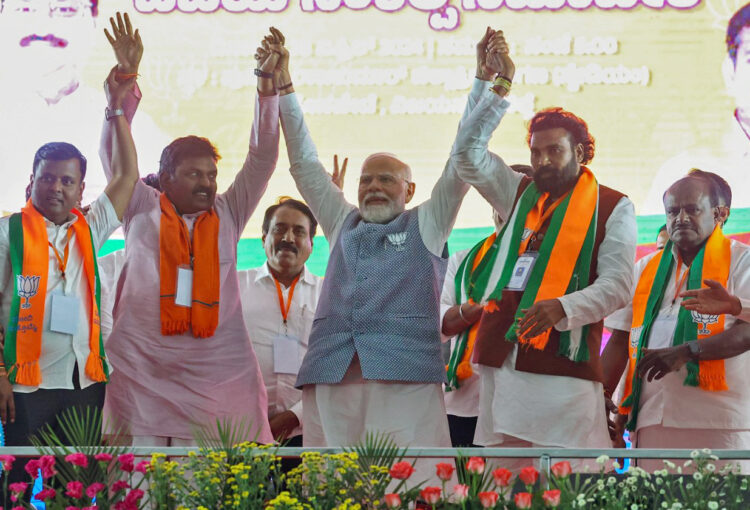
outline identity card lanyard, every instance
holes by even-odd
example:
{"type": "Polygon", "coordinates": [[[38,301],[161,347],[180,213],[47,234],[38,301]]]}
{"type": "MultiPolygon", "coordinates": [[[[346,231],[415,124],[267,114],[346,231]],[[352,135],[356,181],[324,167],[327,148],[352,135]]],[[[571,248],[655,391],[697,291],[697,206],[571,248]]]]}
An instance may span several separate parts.
{"type": "Polygon", "coordinates": [[[72,228],[68,228],[66,236],[67,237],[63,255],[62,258],[58,251],[53,243],[48,240],[48,244],[53,250],[57,260],[62,279],[65,280],[66,278],[66,269],[68,261],[69,254],[69,250],[70,242],[73,232],[72,228]]]}
{"type": "Polygon", "coordinates": [[[536,234],[545,222],[552,214],[560,204],[567,196],[567,193],[566,193],[551,204],[548,209],[544,212],[526,239],[522,240],[522,241],[519,247],[519,256],[526,251],[531,240],[536,234]]]}
{"type": "Polygon", "coordinates": [[[685,283],[689,273],[690,267],[689,265],[686,265],[686,270],[680,276],[680,271],[683,263],[680,255],[678,255],[678,261],[676,270],[675,275],[675,291],[672,303],[674,305],[679,295],[680,290],[685,283]]]}
{"type": "Polygon", "coordinates": [[[292,301],[293,296],[296,285],[301,275],[298,275],[293,281],[290,287],[289,292],[288,303],[285,303],[281,286],[278,280],[274,276],[274,281],[276,286],[279,302],[280,311],[283,319],[284,333],[286,334],[288,330],[287,324],[287,320],[292,301]]]}

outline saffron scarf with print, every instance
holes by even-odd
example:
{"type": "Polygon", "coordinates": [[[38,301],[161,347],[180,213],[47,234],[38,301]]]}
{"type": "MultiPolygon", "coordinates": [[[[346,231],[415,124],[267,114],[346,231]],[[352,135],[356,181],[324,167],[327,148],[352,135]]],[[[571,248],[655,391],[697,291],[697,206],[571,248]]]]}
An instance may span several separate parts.
{"type": "MultiPolygon", "coordinates": [[[[585,167],[581,167],[581,172],[574,188],[562,197],[549,220],[549,225],[516,312],[513,324],[505,334],[505,339],[511,342],[518,342],[543,351],[549,341],[550,329],[533,338],[522,337],[517,330],[518,321],[523,315],[523,311],[539,301],[558,298],[588,286],[592,256],[594,248],[598,213],[599,186],[591,171],[585,167]]],[[[518,259],[544,215],[544,206],[550,194],[540,192],[533,181],[526,187],[513,210],[511,217],[474,271],[459,270],[467,297],[478,303],[485,303],[485,312],[492,313],[498,310],[503,291],[509,282],[518,259]]],[[[588,325],[575,330],[561,332],[558,354],[577,362],[584,362],[589,360],[588,346],[585,341],[588,333],[588,325]]]]}
{"type": "MultiPolygon", "coordinates": [[[[49,264],[49,244],[45,220],[29,200],[21,212],[11,216],[9,222],[10,253],[14,287],[4,348],[4,358],[11,383],[37,387],[42,381],[39,363],[43,333],[49,264]]],[[[89,295],[84,301],[88,303],[89,331],[89,345],[90,351],[85,368],[86,375],[96,382],[108,381],[108,370],[100,327],[100,284],[92,233],[82,213],[75,209],[71,211],[78,219],[70,226],[75,236],[75,241],[82,254],[84,273],[87,280],[89,295]]]]}
{"type": "Polygon", "coordinates": [[[218,248],[219,220],[218,216],[213,208],[200,215],[196,220],[193,228],[192,239],[184,221],[177,213],[171,202],[163,192],[160,196],[161,217],[160,222],[160,311],[161,331],[164,336],[183,334],[191,329],[194,336],[200,338],[211,337],[214,333],[219,322],[220,268],[218,248]],[[193,268],[192,298],[191,307],[176,305],[175,300],[176,296],[178,271],[180,267],[193,268]]]}
{"type": "MultiPolygon", "coordinates": [[[[661,307],[666,286],[674,265],[671,241],[647,263],[636,286],[633,302],[633,318],[629,344],[629,362],[622,403],[619,410],[621,414],[631,414],[627,425],[628,430],[635,430],[643,381],[635,376],[635,370],[643,349],[647,345],[651,329],[661,307]]],[[[723,234],[718,224],[713,232],[690,265],[687,281],[687,290],[700,289],[705,279],[716,280],[726,287],[728,281],[731,258],[731,242],[723,234]]],[[[694,340],[708,338],[724,330],[725,315],[706,315],[680,307],[672,345],[677,346],[694,340]]],[[[687,374],[683,385],[696,386],[708,391],[728,390],[725,375],[724,360],[691,361],[686,364],[687,374]]]]}
{"type": "MultiPolygon", "coordinates": [[[[444,391],[452,391],[460,388],[460,383],[473,375],[473,370],[471,366],[471,359],[479,325],[479,320],[458,335],[447,366],[447,383],[444,391]]],[[[460,305],[467,301],[474,303],[467,295],[471,275],[477,268],[497,237],[497,232],[482,240],[470,250],[464,258],[457,271],[455,278],[456,303],[460,305]],[[470,266],[468,261],[472,261],[470,266]]]]}

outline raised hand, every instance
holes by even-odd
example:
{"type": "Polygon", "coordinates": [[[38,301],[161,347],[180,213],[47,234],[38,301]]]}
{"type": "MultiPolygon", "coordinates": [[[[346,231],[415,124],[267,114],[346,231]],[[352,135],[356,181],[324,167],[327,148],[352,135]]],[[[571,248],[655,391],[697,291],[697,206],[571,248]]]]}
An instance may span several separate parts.
{"type": "Polygon", "coordinates": [[[274,51],[279,51],[279,59],[277,65],[278,70],[281,72],[288,72],[289,68],[289,52],[285,45],[285,37],[280,30],[274,27],[270,27],[270,31],[274,38],[273,45],[274,51]]]}
{"type": "Polygon", "coordinates": [[[118,64],[118,73],[123,74],[137,74],[143,51],[143,45],[137,28],[134,32],[127,12],[123,16],[120,12],[116,12],[116,20],[110,17],[110,22],[112,30],[111,35],[105,27],[104,32],[115,53],[118,64]]]}
{"type": "Polygon", "coordinates": [[[509,46],[502,31],[498,30],[491,36],[487,46],[487,56],[484,64],[494,73],[498,74],[512,81],[515,73],[515,65],[509,55],[509,46]]]}
{"type": "Polygon", "coordinates": [[[689,290],[679,295],[683,298],[681,306],[691,311],[696,311],[701,314],[719,315],[724,314],[739,315],[742,311],[742,305],[739,298],[731,294],[718,281],[708,279],[703,281],[707,288],[689,290]]]}
{"type": "Polygon", "coordinates": [[[485,33],[480,41],[476,44],[476,56],[477,60],[476,77],[485,81],[492,81],[494,73],[491,69],[487,67],[486,62],[488,45],[491,37],[494,35],[495,31],[488,26],[485,33]]]}
{"type": "Polygon", "coordinates": [[[334,154],[334,167],[332,176],[332,181],[339,189],[343,190],[344,183],[347,165],[348,163],[348,158],[344,158],[343,164],[339,168],[338,156],[334,154]]]}
{"type": "Polygon", "coordinates": [[[132,76],[125,80],[118,81],[116,77],[119,72],[119,66],[115,65],[111,70],[107,78],[104,83],[105,94],[107,98],[108,106],[113,109],[121,108],[125,97],[133,87],[136,77],[132,76]]]}

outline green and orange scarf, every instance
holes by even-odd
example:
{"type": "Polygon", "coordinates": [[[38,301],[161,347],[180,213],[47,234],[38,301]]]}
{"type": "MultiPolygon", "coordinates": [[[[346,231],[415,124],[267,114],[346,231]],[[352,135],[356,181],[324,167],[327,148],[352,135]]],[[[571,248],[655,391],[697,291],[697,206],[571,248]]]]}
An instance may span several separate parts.
{"type": "MultiPolygon", "coordinates": [[[[43,381],[39,364],[44,324],[49,264],[49,244],[44,216],[35,209],[30,199],[21,212],[11,216],[9,222],[10,254],[14,288],[5,340],[4,357],[11,383],[37,387],[43,381]]],[[[86,375],[96,382],[108,381],[108,369],[100,327],[100,284],[92,234],[83,214],[75,209],[71,211],[78,218],[70,227],[75,235],[75,240],[82,253],[84,270],[88,285],[89,347],[90,351],[85,368],[86,375]]]]}
{"type": "Polygon", "coordinates": [[[174,206],[163,192],[160,197],[161,216],[160,223],[160,308],[161,333],[166,336],[182,334],[191,329],[194,337],[205,338],[213,335],[219,323],[220,269],[218,246],[219,218],[213,208],[200,215],[194,223],[192,239],[184,221],[177,213],[174,206]],[[193,268],[192,307],[185,307],[175,304],[178,268],[182,266],[193,268]]]}
{"type": "MultiPolygon", "coordinates": [[[[637,284],[633,300],[633,318],[629,346],[629,359],[623,399],[620,409],[621,414],[631,414],[626,427],[632,431],[636,427],[643,381],[635,376],[635,370],[643,349],[647,345],[653,323],[658,315],[664,297],[664,293],[675,262],[671,241],[646,264],[637,284]]],[[[718,224],[713,232],[690,265],[687,281],[687,290],[700,289],[705,279],[716,280],[726,287],[728,281],[731,258],[731,242],[723,234],[718,224]]],[[[681,307],[678,313],[677,325],[673,339],[673,347],[690,341],[707,338],[724,331],[725,315],[705,316],[681,307]]],[[[728,389],[723,360],[699,361],[689,361],[686,366],[687,374],[683,385],[696,386],[708,391],[722,391],[728,389]]]]}
{"type": "MultiPolygon", "coordinates": [[[[549,225],[516,312],[514,322],[505,335],[506,340],[523,344],[542,351],[549,341],[550,330],[534,338],[520,337],[517,331],[516,322],[524,314],[520,311],[528,308],[538,301],[557,298],[588,286],[597,225],[599,186],[591,171],[584,166],[573,189],[557,201],[551,215],[545,207],[549,193],[540,193],[534,181],[526,187],[513,210],[511,217],[497,236],[478,264],[472,264],[485,241],[478,243],[469,253],[459,268],[456,278],[456,288],[462,302],[471,301],[485,304],[485,312],[496,312],[504,289],[508,284],[519,256],[523,253],[532,233],[540,228],[545,221],[545,217],[549,217],[549,225]]],[[[560,332],[559,354],[577,362],[586,362],[590,358],[585,340],[588,333],[588,325],[575,330],[560,332]]],[[[465,347],[448,366],[449,383],[465,356],[465,347]]]]}

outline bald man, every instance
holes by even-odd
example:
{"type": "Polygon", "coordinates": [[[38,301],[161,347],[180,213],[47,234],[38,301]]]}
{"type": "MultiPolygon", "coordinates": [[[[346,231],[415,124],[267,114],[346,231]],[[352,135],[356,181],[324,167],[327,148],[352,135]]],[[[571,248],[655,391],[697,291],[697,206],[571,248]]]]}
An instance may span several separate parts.
{"type": "MultiPolygon", "coordinates": [[[[274,49],[282,54],[275,78],[281,94],[280,115],[293,175],[298,188],[315,215],[332,248],[307,352],[300,369],[296,385],[302,387],[305,418],[304,446],[336,446],[356,444],[369,432],[389,433],[399,446],[451,446],[441,384],[446,380],[440,346],[439,299],[447,261],[442,252],[468,186],[459,179],[454,169],[447,164],[433,189],[431,198],[413,209],[406,209],[416,190],[410,167],[392,153],[376,153],[366,158],[360,171],[357,206],[349,203],[320,163],[288,73],[288,51],[281,45],[274,49]]],[[[487,89],[486,82],[478,82],[470,96],[464,119],[487,89]]]]}

